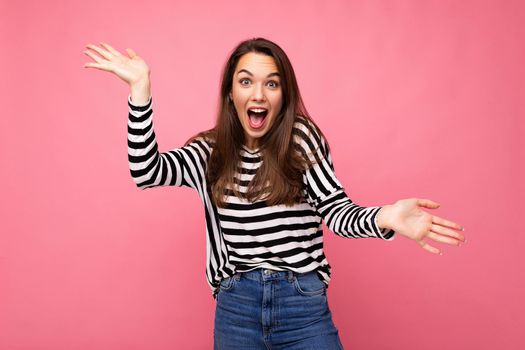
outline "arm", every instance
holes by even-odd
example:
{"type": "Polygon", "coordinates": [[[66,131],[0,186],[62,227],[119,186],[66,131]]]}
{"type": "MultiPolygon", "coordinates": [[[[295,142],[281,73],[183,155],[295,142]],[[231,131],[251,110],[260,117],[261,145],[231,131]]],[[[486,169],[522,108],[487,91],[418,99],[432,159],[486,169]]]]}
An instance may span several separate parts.
{"type": "Polygon", "coordinates": [[[128,84],[130,88],[128,99],[129,112],[128,117],[128,156],[131,175],[137,186],[143,189],[158,186],[187,186],[203,191],[202,186],[207,161],[210,151],[208,144],[200,137],[184,147],[175,149],[164,153],[159,153],[153,128],[152,115],[152,106],[150,80],[150,69],[144,60],[132,49],[126,49],[127,55],[123,54],[108,44],[101,42],[99,46],[91,44],[85,46],[91,50],[83,52],[94,60],[83,65],[87,68],[92,68],[113,73],[128,84]]]}
{"type": "Polygon", "coordinates": [[[208,144],[200,137],[184,147],[163,153],[158,152],[152,120],[152,106],[150,82],[150,69],[144,60],[132,49],[126,49],[127,55],[123,54],[108,44],[101,42],[100,46],[89,44],[85,46],[91,50],[83,52],[95,61],[85,63],[84,67],[110,72],[114,74],[129,85],[130,91],[128,98],[129,113],[128,118],[128,147],[129,165],[132,177],[138,187],[143,189],[156,186],[187,186],[203,191],[202,186],[207,161],[210,151],[208,144]]]}
{"type": "Polygon", "coordinates": [[[159,186],[184,186],[198,189],[202,183],[203,177],[205,176],[207,160],[211,151],[209,144],[203,138],[198,138],[186,146],[161,153],[158,150],[153,124],[152,99],[150,95],[145,104],[135,104],[131,99],[135,97],[131,93],[128,97],[128,157],[131,176],[138,187],[144,189],[159,186]]]}
{"type": "Polygon", "coordinates": [[[301,129],[295,131],[299,136],[302,152],[310,152],[311,156],[317,163],[310,169],[305,172],[307,187],[307,200],[315,206],[331,230],[340,236],[357,238],[366,237],[375,237],[387,240],[393,240],[395,236],[400,235],[415,241],[424,249],[432,253],[442,255],[441,250],[429,244],[425,239],[430,239],[441,243],[458,246],[466,241],[464,235],[454,230],[464,230],[463,226],[435,215],[425,212],[422,208],[434,209],[438,208],[440,204],[428,199],[411,198],[399,200],[392,204],[379,207],[361,207],[353,203],[347,196],[342,186],[335,176],[332,160],[325,139],[315,132],[308,133],[307,122],[299,125],[301,129]]]}
{"type": "Polygon", "coordinates": [[[315,207],[324,220],[328,228],[337,235],[349,238],[379,238],[385,240],[393,240],[396,232],[388,228],[378,227],[377,216],[382,207],[378,206],[370,207],[362,207],[354,203],[347,195],[336,176],[330,153],[325,139],[318,133],[308,121],[301,119],[301,122],[297,122],[294,130],[303,156],[308,156],[315,164],[304,173],[307,195],[307,201],[315,207]]]}

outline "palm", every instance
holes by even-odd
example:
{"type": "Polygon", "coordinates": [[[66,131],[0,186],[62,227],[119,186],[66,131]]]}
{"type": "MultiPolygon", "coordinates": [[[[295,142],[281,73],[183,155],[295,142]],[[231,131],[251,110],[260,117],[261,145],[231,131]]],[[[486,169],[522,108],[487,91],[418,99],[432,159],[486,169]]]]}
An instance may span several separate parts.
{"type": "Polygon", "coordinates": [[[421,209],[424,208],[436,209],[440,204],[427,199],[410,198],[399,200],[391,206],[389,215],[391,228],[399,234],[415,241],[423,248],[433,253],[440,253],[440,250],[427,243],[424,239],[431,239],[443,243],[454,245],[459,245],[461,241],[465,240],[463,235],[452,229],[463,230],[462,226],[458,224],[431,214],[421,209]]]}
{"type": "Polygon", "coordinates": [[[124,56],[118,58],[114,65],[114,73],[122,79],[127,82],[133,82],[139,80],[141,76],[144,76],[149,69],[147,65],[143,59],[138,56],[134,56],[133,58],[128,58],[124,56]]]}
{"type": "Polygon", "coordinates": [[[100,56],[96,55],[92,52],[88,51],[84,51],[87,55],[95,60],[95,62],[90,62],[85,64],[85,67],[96,68],[102,70],[108,71],[113,73],[130,85],[146,79],[149,77],[150,70],[146,62],[131,49],[127,49],[128,56],[124,55],[109,45],[101,42],[103,48],[93,45],[87,45],[87,47],[98,53],[100,56]]]}
{"type": "Polygon", "coordinates": [[[420,240],[424,238],[429,231],[432,224],[432,215],[425,212],[418,207],[416,199],[404,199],[406,200],[401,200],[396,203],[397,213],[396,232],[409,238],[416,240],[420,240]]]}

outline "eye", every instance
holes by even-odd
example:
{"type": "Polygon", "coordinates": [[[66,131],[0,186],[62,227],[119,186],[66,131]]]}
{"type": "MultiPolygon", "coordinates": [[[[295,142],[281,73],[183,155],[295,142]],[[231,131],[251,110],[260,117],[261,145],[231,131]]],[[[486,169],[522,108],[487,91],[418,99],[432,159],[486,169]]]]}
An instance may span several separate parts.
{"type": "Polygon", "coordinates": [[[243,82],[248,82],[249,84],[250,80],[246,78],[243,78],[239,80],[239,83],[242,85],[249,85],[247,84],[243,84],[243,82]]]}
{"type": "Polygon", "coordinates": [[[277,88],[279,85],[279,83],[273,80],[272,80],[268,82],[269,86],[273,88],[277,88]]]}

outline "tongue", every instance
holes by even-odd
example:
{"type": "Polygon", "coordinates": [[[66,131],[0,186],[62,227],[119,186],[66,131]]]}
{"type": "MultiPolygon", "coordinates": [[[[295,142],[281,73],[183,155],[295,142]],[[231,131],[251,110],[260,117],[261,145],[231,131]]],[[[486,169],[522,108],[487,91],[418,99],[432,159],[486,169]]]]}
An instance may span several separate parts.
{"type": "Polygon", "coordinates": [[[249,113],[249,118],[250,126],[255,129],[259,128],[261,127],[263,123],[265,118],[264,114],[249,113]]]}

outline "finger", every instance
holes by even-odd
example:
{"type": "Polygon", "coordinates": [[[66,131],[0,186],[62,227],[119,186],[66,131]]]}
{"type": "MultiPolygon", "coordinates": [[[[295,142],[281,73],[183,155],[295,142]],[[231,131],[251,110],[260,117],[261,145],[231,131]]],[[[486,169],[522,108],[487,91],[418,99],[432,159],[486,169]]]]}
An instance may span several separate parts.
{"type": "Polygon", "coordinates": [[[136,56],[137,56],[136,52],[130,48],[127,48],[126,50],[130,58],[132,58],[136,56]]]}
{"type": "Polygon", "coordinates": [[[427,199],[417,199],[417,205],[428,208],[433,209],[433,208],[437,208],[441,205],[440,204],[431,200],[427,199]]]}
{"type": "Polygon", "coordinates": [[[418,241],[417,243],[423,248],[428,251],[432,253],[442,255],[442,254],[439,249],[434,247],[430,245],[424,241],[418,241]]]}
{"type": "Polygon", "coordinates": [[[85,47],[87,47],[95,51],[103,57],[107,59],[108,60],[110,60],[114,58],[114,56],[108,51],[95,45],[89,44],[85,47]]]}
{"type": "Polygon", "coordinates": [[[459,230],[463,230],[464,228],[464,227],[458,224],[453,222],[439,217],[434,215],[432,219],[432,222],[440,225],[452,228],[459,230]]]}
{"type": "Polygon", "coordinates": [[[434,232],[429,232],[426,236],[426,237],[434,240],[435,241],[451,245],[454,245],[459,246],[461,242],[460,240],[446,236],[444,236],[434,232]]]}
{"type": "Polygon", "coordinates": [[[102,63],[89,62],[84,64],[84,68],[95,68],[106,71],[112,72],[112,69],[108,66],[107,65],[102,63]]]}
{"type": "Polygon", "coordinates": [[[115,56],[122,56],[122,54],[118,51],[112,47],[108,44],[103,42],[100,42],[101,45],[112,54],[115,56]]]}
{"type": "Polygon", "coordinates": [[[97,55],[89,51],[84,51],[84,53],[90,57],[98,63],[101,63],[105,61],[105,60],[100,57],[97,55]]]}
{"type": "Polygon", "coordinates": [[[432,231],[439,234],[447,236],[452,237],[460,241],[465,241],[465,236],[460,233],[450,229],[446,228],[443,226],[436,224],[432,224],[431,227],[431,231],[432,231]]]}

